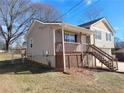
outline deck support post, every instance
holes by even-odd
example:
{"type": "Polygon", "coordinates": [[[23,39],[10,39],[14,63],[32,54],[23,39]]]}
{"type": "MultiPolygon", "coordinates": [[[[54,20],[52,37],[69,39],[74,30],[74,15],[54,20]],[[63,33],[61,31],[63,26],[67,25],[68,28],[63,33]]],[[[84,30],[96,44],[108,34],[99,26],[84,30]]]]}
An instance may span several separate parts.
{"type": "MultiPolygon", "coordinates": [[[[94,67],[96,67],[96,58],[94,56],[93,59],[94,67]]],[[[93,34],[93,43],[95,46],[95,34],[93,34]]]]}
{"type": "Polygon", "coordinates": [[[62,48],[63,52],[62,50],[63,54],[63,63],[64,67],[63,65],[64,69],[63,67],[64,71],[65,72],[66,72],[66,68],[65,57],[65,50],[64,37],[64,32],[63,23],[62,26],[62,46],[63,50],[62,48]]]}
{"type": "Polygon", "coordinates": [[[56,43],[55,36],[55,31],[57,30],[53,29],[53,45],[54,51],[53,55],[55,56],[56,55],[56,51],[55,44],[56,43]]]}

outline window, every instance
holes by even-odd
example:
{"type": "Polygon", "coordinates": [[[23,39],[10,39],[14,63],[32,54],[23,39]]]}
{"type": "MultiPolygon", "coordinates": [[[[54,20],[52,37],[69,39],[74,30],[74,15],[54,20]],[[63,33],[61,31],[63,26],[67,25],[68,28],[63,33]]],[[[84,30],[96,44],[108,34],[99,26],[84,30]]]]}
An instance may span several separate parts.
{"type": "Polygon", "coordinates": [[[109,41],[111,41],[111,34],[109,34],[109,41]]]}
{"type": "Polygon", "coordinates": [[[102,39],[101,35],[101,31],[96,31],[96,39],[102,39]]]}
{"type": "Polygon", "coordinates": [[[30,46],[32,49],[32,38],[30,41],[30,46]]]}
{"type": "Polygon", "coordinates": [[[73,34],[74,33],[69,33],[65,32],[64,35],[64,41],[69,42],[77,42],[77,35],[73,34]]]}
{"type": "Polygon", "coordinates": [[[30,44],[31,49],[32,48],[32,44],[30,44]]]}
{"type": "Polygon", "coordinates": [[[106,41],[110,40],[109,39],[109,36],[107,32],[106,34],[106,41]]]}
{"type": "Polygon", "coordinates": [[[106,41],[111,41],[111,34],[110,33],[106,33],[106,41]]]}

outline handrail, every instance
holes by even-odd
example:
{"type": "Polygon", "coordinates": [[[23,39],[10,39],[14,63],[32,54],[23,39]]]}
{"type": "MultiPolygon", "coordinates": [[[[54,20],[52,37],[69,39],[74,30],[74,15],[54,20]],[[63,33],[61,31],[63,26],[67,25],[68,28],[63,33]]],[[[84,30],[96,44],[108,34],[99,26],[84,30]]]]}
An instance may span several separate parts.
{"type": "Polygon", "coordinates": [[[93,46],[97,49],[105,54],[113,59],[114,59],[114,58],[105,52],[101,50],[97,47],[95,45],[91,45],[93,46]]]}
{"type": "Polygon", "coordinates": [[[89,44],[87,50],[88,53],[90,53],[94,56],[100,61],[103,62],[104,65],[106,65],[108,68],[112,70],[117,70],[118,69],[118,64],[116,60],[116,66],[114,65],[114,61],[115,59],[111,56],[105,52],[104,51],[94,45],[89,44]],[[107,64],[107,63],[104,63],[104,61],[101,58],[97,57],[96,52],[98,55],[101,56],[102,58],[107,57],[104,59],[107,61],[109,60],[111,62],[111,65],[107,64]],[[108,58],[106,59],[106,58],[108,58]],[[109,59],[107,60],[107,59],[109,59]],[[90,49],[91,49],[91,50],[90,49]],[[95,53],[95,54],[94,54],[95,53]]]}
{"type": "Polygon", "coordinates": [[[94,45],[92,46],[97,49],[101,52],[105,54],[113,59],[114,58],[105,52],[101,50],[97,47],[94,45]]]}
{"type": "Polygon", "coordinates": [[[91,44],[90,47],[101,53],[103,55],[112,61],[114,58],[109,55],[105,52],[96,47],[97,46],[93,47],[91,44]]]}
{"type": "Polygon", "coordinates": [[[106,55],[102,52],[98,50],[97,50],[93,47],[91,47],[101,54],[106,57],[110,60],[112,61],[113,59],[106,55]]]}

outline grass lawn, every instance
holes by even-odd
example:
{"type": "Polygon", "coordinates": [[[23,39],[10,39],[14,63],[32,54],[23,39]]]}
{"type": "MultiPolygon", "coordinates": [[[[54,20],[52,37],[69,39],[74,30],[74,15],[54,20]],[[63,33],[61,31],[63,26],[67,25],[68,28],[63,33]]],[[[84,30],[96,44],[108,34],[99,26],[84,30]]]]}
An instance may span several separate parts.
{"type": "Polygon", "coordinates": [[[78,76],[68,75],[62,73],[56,72],[46,72],[48,73],[36,74],[30,74],[12,75],[0,75],[0,93],[124,93],[124,75],[115,73],[103,72],[99,73],[95,73],[92,75],[86,76],[88,75],[82,75],[78,76]]]}
{"type": "Polygon", "coordinates": [[[19,54],[17,54],[12,57],[12,54],[8,53],[0,53],[0,61],[11,60],[12,58],[15,59],[21,58],[21,55],[19,54]]]}
{"type": "MultiPolygon", "coordinates": [[[[41,66],[33,66],[28,63],[30,61],[26,61],[26,63],[21,63],[21,61],[16,59],[14,64],[9,64],[1,65],[0,68],[0,93],[124,93],[124,74],[117,73],[111,72],[102,71],[94,70],[83,70],[83,72],[68,75],[60,72],[54,72],[47,68],[45,68],[41,66]]],[[[9,62],[8,60],[7,62],[9,62]]]]}

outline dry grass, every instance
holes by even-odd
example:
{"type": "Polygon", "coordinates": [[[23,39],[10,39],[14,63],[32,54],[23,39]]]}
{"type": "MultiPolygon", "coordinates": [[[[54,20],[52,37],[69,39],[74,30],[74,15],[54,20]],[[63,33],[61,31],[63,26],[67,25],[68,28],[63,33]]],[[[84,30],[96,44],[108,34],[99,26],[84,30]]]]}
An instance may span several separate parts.
{"type": "MultiPolygon", "coordinates": [[[[122,74],[111,72],[101,72],[85,70],[81,70],[77,72],[72,73],[69,75],[58,72],[54,72],[46,71],[46,69],[44,68],[39,67],[39,69],[38,69],[34,67],[29,67],[29,65],[25,64],[21,64],[18,62],[14,65],[7,65],[7,64],[2,67],[1,65],[0,70],[1,73],[3,71],[4,74],[0,74],[0,93],[124,93],[124,74],[122,74]],[[15,71],[17,72],[13,74],[9,74],[10,72],[14,72],[15,71]],[[33,72],[31,71],[34,70],[33,72]],[[34,72],[36,73],[33,73],[34,72]],[[38,72],[40,73],[37,73],[38,72]]],[[[7,57],[5,57],[5,60],[7,60],[7,57]]],[[[4,58],[4,57],[5,56],[1,57],[4,58]]]]}
{"type": "Polygon", "coordinates": [[[7,53],[0,53],[0,61],[8,60],[12,60],[12,58],[15,59],[21,58],[21,55],[19,54],[14,54],[14,56],[11,55],[13,54],[7,53]]]}
{"type": "Polygon", "coordinates": [[[62,74],[64,73],[54,72],[48,72],[46,73],[39,74],[19,75],[0,75],[0,93],[124,93],[124,75],[115,73],[103,72],[100,73],[94,72],[93,75],[81,75],[77,76],[62,74]]]}

